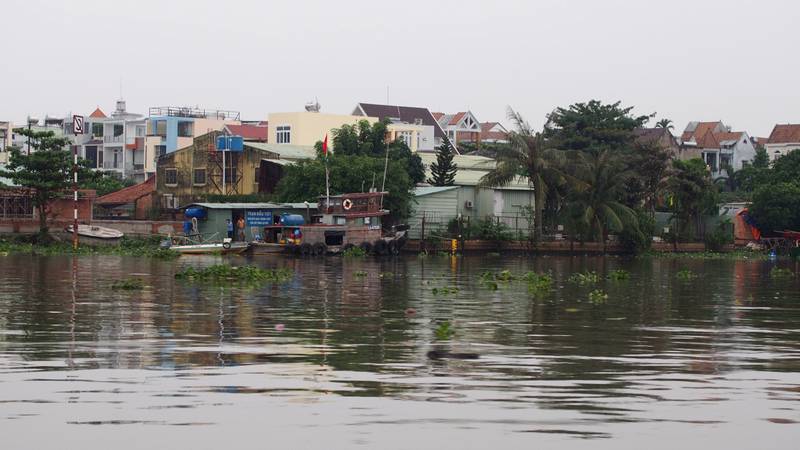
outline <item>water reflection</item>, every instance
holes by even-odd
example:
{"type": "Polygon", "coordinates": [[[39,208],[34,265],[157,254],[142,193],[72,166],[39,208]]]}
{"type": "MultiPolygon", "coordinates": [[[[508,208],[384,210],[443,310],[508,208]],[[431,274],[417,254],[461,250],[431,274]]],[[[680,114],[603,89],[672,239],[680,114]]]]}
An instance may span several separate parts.
{"type": "MultiPolygon", "coordinates": [[[[175,271],[187,266],[219,263],[220,257],[184,258],[177,262],[118,257],[38,257],[17,255],[0,258],[3,281],[0,300],[0,424],[17,443],[50,445],[59,442],[29,431],[45,425],[77,440],[89,424],[96,438],[111,439],[123,425],[191,425],[194,430],[213,428],[215,433],[195,432],[190,441],[204,446],[221,441],[220,430],[254,438],[264,428],[282,430],[276,443],[340,444],[343,448],[361,444],[384,448],[449,446],[448,433],[458,429],[475,448],[500,442],[515,448],[535,442],[625,442],[659,448],[662,440],[641,441],[642,437],[689,437],[701,432],[715,443],[741,445],[753,431],[769,432],[777,444],[796,433],[800,392],[800,284],[797,279],[769,279],[770,262],[578,257],[410,257],[384,260],[356,259],[233,258],[232,263],[289,268],[296,274],[289,283],[259,287],[198,285],[174,280],[175,271]],[[501,283],[495,291],[479,282],[482,271],[551,272],[555,289],[547,295],[532,295],[523,282],[501,283]],[[146,280],[143,291],[113,291],[110,283],[132,275],[146,280]],[[597,285],[583,286],[567,281],[572,272],[595,271],[602,276],[597,285]],[[448,341],[436,341],[435,330],[444,320],[452,324],[456,334],[448,341]],[[610,295],[605,303],[587,301],[591,289],[601,289],[610,295]],[[604,277],[616,268],[630,271],[629,280],[613,281],[604,277]],[[698,277],[680,280],[676,274],[687,268],[698,277]],[[269,424],[259,423],[260,415],[269,416],[269,424]],[[479,354],[478,360],[457,356],[479,354]]],[[[160,432],[160,439],[186,438],[184,432],[160,432]]],[[[82,444],[91,449],[100,445],[88,439],[82,444]]]]}

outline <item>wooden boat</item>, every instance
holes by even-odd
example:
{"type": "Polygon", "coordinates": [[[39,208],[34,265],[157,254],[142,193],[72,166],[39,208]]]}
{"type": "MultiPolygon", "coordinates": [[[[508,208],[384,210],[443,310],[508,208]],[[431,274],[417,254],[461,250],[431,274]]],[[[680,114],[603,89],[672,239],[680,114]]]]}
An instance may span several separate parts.
{"type": "Polygon", "coordinates": [[[251,245],[246,242],[234,241],[229,238],[225,238],[220,242],[213,239],[217,235],[215,234],[208,238],[204,238],[199,235],[190,237],[188,236],[178,236],[165,239],[161,244],[161,248],[169,249],[184,254],[210,254],[215,253],[230,254],[241,253],[247,250],[251,245]]]}
{"type": "Polygon", "coordinates": [[[208,254],[215,253],[230,254],[241,253],[245,251],[249,248],[249,244],[246,242],[226,242],[222,243],[205,243],[178,245],[172,245],[168,247],[171,250],[176,251],[182,254],[208,254]]]}
{"type": "MultiPolygon", "coordinates": [[[[77,232],[78,236],[107,241],[117,240],[123,237],[125,234],[115,229],[99,226],[79,224],[77,232]]],[[[69,233],[73,233],[73,226],[71,225],[64,230],[69,233]]]]}
{"type": "Polygon", "coordinates": [[[305,223],[302,216],[292,215],[282,216],[279,224],[263,227],[264,242],[253,242],[251,248],[254,254],[275,253],[285,251],[302,255],[312,255],[317,256],[332,253],[339,253],[353,247],[361,247],[365,252],[380,255],[397,254],[406,242],[407,227],[396,228],[387,234],[383,235],[381,220],[390,212],[382,208],[382,199],[386,192],[369,192],[365,193],[354,193],[320,197],[318,214],[312,215],[310,224],[305,223]]]}

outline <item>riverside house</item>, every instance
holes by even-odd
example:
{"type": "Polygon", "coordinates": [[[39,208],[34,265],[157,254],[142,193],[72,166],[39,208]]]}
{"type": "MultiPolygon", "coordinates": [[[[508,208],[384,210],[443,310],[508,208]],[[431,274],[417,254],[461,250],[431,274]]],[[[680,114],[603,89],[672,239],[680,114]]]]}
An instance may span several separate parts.
{"type": "Polygon", "coordinates": [[[779,157],[800,149],[800,124],[776,124],[772,131],[764,146],[771,161],[773,161],[779,157]]]}
{"type": "Polygon", "coordinates": [[[715,122],[689,122],[681,137],[681,146],[679,154],[679,159],[690,159],[699,157],[705,161],[711,172],[713,179],[724,178],[728,176],[726,168],[729,167],[736,171],[740,170],[743,166],[752,162],[756,151],[752,140],[746,132],[742,131],[734,132],[720,121],[715,122]]]}

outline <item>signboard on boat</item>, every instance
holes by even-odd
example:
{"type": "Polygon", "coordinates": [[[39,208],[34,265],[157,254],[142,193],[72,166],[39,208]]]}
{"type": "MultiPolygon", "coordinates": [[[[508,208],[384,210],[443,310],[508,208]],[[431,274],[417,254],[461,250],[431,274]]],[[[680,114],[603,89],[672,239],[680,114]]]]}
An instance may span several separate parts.
{"type": "Polygon", "coordinates": [[[249,227],[261,227],[273,225],[273,215],[271,210],[265,210],[260,209],[256,210],[246,210],[245,215],[246,225],[249,227]]]}

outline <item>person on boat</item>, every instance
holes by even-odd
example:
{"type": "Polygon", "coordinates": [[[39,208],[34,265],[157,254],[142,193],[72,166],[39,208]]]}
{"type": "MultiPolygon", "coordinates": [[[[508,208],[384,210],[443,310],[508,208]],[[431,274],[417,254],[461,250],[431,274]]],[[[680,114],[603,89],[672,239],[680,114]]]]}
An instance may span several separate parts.
{"type": "Polygon", "coordinates": [[[245,221],[243,217],[239,217],[237,221],[238,240],[240,241],[244,241],[246,240],[245,229],[245,221]]]}
{"type": "Polygon", "coordinates": [[[226,219],[227,233],[227,237],[231,239],[233,238],[234,230],[233,224],[231,220],[232,219],[226,219]]]}

